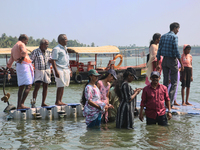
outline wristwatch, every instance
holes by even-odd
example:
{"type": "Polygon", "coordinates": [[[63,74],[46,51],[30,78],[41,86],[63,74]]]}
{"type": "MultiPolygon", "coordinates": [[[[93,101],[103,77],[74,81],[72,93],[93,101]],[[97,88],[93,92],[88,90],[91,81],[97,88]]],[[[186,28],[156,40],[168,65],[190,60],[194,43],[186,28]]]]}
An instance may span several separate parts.
{"type": "Polygon", "coordinates": [[[168,113],[173,113],[170,111],[168,111],[168,113]]]}

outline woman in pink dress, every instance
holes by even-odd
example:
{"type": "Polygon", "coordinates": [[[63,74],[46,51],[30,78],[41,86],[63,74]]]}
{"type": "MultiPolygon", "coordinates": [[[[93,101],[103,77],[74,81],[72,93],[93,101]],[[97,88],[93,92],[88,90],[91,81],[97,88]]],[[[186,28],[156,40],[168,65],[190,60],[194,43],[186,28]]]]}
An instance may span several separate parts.
{"type": "MultiPolygon", "coordinates": [[[[115,70],[114,69],[110,69],[105,73],[107,74],[105,74],[101,77],[97,83],[97,87],[99,88],[101,95],[101,101],[105,103],[107,105],[111,107],[112,107],[109,103],[109,96],[110,86],[110,82],[112,82],[112,81],[117,79],[115,70]]],[[[108,111],[106,111],[103,115],[102,113],[102,117],[105,118],[101,120],[106,123],[108,122],[108,111]]]]}
{"type": "MultiPolygon", "coordinates": [[[[153,36],[153,38],[150,43],[149,50],[149,61],[147,63],[146,81],[145,82],[146,85],[150,84],[150,75],[152,71],[156,71],[156,67],[157,57],[156,57],[158,49],[159,43],[161,36],[161,34],[159,33],[155,33],[153,36]]],[[[159,60],[159,64],[161,68],[159,72],[161,75],[162,68],[161,66],[163,58],[161,56],[160,62],[159,60]]]]}

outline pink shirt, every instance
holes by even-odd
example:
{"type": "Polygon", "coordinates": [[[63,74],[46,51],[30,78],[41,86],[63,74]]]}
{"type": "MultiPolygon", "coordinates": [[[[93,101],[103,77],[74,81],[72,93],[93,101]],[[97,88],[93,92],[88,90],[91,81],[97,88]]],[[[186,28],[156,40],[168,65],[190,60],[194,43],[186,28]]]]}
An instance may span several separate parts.
{"type": "Polygon", "coordinates": [[[26,47],[24,43],[20,41],[18,41],[13,47],[11,50],[11,56],[7,64],[7,67],[10,68],[11,68],[12,65],[14,61],[16,61],[20,58],[24,57],[24,61],[28,63],[31,63],[31,59],[29,57],[26,47]]]}
{"type": "Polygon", "coordinates": [[[187,55],[183,54],[181,56],[181,60],[183,64],[184,67],[188,67],[192,68],[192,55],[188,54],[187,55]]]}
{"type": "Polygon", "coordinates": [[[102,80],[99,80],[98,82],[100,86],[99,91],[100,89],[101,96],[101,100],[104,101],[106,100],[107,105],[108,103],[107,94],[109,91],[110,87],[110,83],[107,83],[109,84],[105,87],[102,80]]]}
{"type": "Polygon", "coordinates": [[[150,84],[144,88],[143,91],[142,96],[142,100],[140,106],[146,107],[145,113],[148,118],[156,119],[157,115],[160,116],[164,115],[166,111],[165,106],[165,101],[170,101],[168,94],[168,92],[167,87],[161,84],[158,84],[157,88],[155,90],[150,84]]]}

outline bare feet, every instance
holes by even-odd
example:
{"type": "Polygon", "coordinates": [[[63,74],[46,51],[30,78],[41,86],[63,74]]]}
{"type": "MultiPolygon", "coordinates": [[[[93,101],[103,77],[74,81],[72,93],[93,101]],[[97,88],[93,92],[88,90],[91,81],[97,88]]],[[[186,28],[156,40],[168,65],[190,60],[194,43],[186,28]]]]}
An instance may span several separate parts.
{"type": "Polygon", "coordinates": [[[40,107],[48,106],[50,106],[44,103],[40,105],[42,106],[40,107]]]}
{"type": "Polygon", "coordinates": [[[29,109],[31,107],[27,107],[22,104],[21,103],[21,107],[20,105],[17,109],[29,109]]]}
{"type": "Polygon", "coordinates": [[[188,105],[192,106],[192,104],[188,102],[186,102],[186,105],[188,105]]]}
{"type": "Polygon", "coordinates": [[[178,110],[179,108],[172,106],[171,110],[172,109],[178,110]]]}
{"type": "Polygon", "coordinates": [[[188,106],[184,103],[182,103],[182,106],[188,106]]]}
{"type": "Polygon", "coordinates": [[[54,104],[58,106],[66,105],[68,105],[62,102],[59,102],[54,104]]]}
{"type": "Polygon", "coordinates": [[[174,105],[179,106],[181,105],[176,102],[174,102],[174,105]]]}

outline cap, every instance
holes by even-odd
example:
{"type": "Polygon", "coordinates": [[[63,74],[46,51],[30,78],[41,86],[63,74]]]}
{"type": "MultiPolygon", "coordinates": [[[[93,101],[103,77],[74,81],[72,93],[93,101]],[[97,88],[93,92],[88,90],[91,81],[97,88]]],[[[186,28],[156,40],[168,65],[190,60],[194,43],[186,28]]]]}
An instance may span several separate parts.
{"type": "Polygon", "coordinates": [[[150,77],[154,76],[154,75],[158,77],[160,77],[160,73],[156,71],[154,71],[152,72],[150,77]]]}
{"type": "Polygon", "coordinates": [[[130,67],[126,69],[128,70],[126,71],[128,71],[134,76],[136,80],[138,80],[138,76],[137,78],[136,73],[135,69],[134,69],[130,67]]]}
{"type": "Polygon", "coordinates": [[[107,72],[112,75],[113,75],[114,79],[117,80],[117,76],[115,70],[113,69],[109,69],[107,72]]]}
{"type": "Polygon", "coordinates": [[[92,75],[99,76],[100,74],[94,69],[90,69],[92,70],[89,70],[88,74],[89,76],[92,75]]]}

